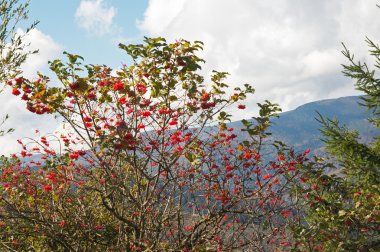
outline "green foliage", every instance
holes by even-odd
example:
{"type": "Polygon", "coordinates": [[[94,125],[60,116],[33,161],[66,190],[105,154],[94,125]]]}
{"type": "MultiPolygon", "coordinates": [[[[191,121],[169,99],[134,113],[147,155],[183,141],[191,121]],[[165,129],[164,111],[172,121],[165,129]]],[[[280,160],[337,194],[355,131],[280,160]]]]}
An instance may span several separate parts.
{"type": "MultiPolygon", "coordinates": [[[[303,184],[296,187],[303,192],[305,197],[305,221],[294,229],[298,240],[310,249],[334,251],[377,251],[380,247],[380,155],[379,147],[380,143],[379,135],[373,138],[370,144],[363,144],[357,131],[351,131],[334,119],[325,119],[319,114],[318,122],[323,126],[321,130],[331,164],[319,158],[303,167],[303,184]]],[[[376,78],[376,70],[370,70],[366,63],[355,62],[352,54],[344,47],[343,53],[349,61],[350,65],[343,65],[345,75],[356,80],[356,88],[364,93],[361,105],[367,107],[372,116],[369,121],[379,128],[380,116],[379,110],[380,102],[380,80],[376,78]]],[[[374,67],[377,71],[380,67],[379,62],[380,49],[372,40],[367,39],[371,54],[377,59],[374,67]]]]}
{"type": "MultiPolygon", "coordinates": [[[[14,131],[15,130],[11,128],[7,130],[0,130],[0,136],[2,136],[8,133],[10,133],[14,131]]],[[[0,123],[0,127],[2,127],[5,122],[9,117],[7,114],[0,123]]]]}
{"type": "Polygon", "coordinates": [[[9,164],[4,163],[0,202],[6,209],[0,219],[4,234],[0,239],[5,245],[17,241],[16,248],[20,250],[47,248],[56,251],[114,250],[119,251],[184,251],[208,249],[230,251],[236,248],[263,249],[271,241],[274,247],[282,237],[278,229],[284,230],[287,223],[281,220],[285,218],[292,219],[291,212],[283,202],[295,173],[295,166],[303,162],[303,157],[281,152],[281,160],[265,164],[261,150],[262,140],[267,136],[270,120],[279,110],[278,106],[267,101],[260,105],[260,114],[254,125],[246,125],[251,138],[247,145],[240,143],[233,129],[225,126],[232,116],[224,110],[230,106],[236,105],[238,109],[246,109],[242,103],[254,90],[249,84],[234,89],[231,95],[227,94],[226,73],[214,71],[207,83],[199,71],[202,60],[196,54],[202,47],[202,43],[180,40],[170,44],[162,38],[146,38],[143,44],[133,45],[119,45],[135,60],[131,66],[125,66],[115,71],[106,66],[84,65],[81,56],[65,53],[67,60],[54,60],[49,64],[61,83],[60,87],[49,87],[49,78],[40,74],[37,80],[18,78],[10,86],[19,93],[27,104],[27,109],[36,114],[57,113],[71,127],[71,132],[57,136],[53,139],[62,143],[59,154],[52,150],[46,137],[24,145],[20,156],[27,157],[39,153],[42,157],[38,168],[32,170],[33,163],[22,163],[17,160],[9,164]],[[257,224],[258,219],[266,223],[262,226],[257,224]],[[14,227],[23,229],[23,236],[14,227]],[[207,127],[219,122],[219,127],[207,127]]]}
{"type": "Polygon", "coordinates": [[[354,61],[354,55],[350,53],[343,43],[344,49],[342,52],[345,57],[349,60],[350,65],[343,65],[343,73],[347,76],[356,80],[356,89],[365,93],[366,95],[362,97],[363,103],[360,104],[364,106],[372,113],[373,117],[369,119],[376,127],[380,127],[380,107],[379,109],[380,101],[379,99],[380,95],[380,80],[376,74],[376,70],[380,70],[380,50],[379,46],[368,38],[367,37],[366,41],[368,45],[370,54],[375,58],[375,62],[374,69],[370,69],[367,64],[359,61],[357,62],[354,61]]]}
{"type": "Polygon", "coordinates": [[[256,125],[252,122],[246,120],[242,120],[243,125],[247,128],[242,130],[247,132],[250,136],[258,136],[262,139],[266,138],[267,136],[271,135],[271,133],[267,131],[271,125],[271,120],[278,117],[278,113],[282,111],[278,104],[271,103],[270,101],[266,100],[264,104],[258,103],[259,109],[259,115],[258,117],[254,117],[252,118],[256,121],[256,125]]]}
{"type": "MultiPolygon", "coordinates": [[[[24,34],[17,34],[16,32],[17,26],[22,20],[27,19],[29,0],[24,3],[19,0],[0,0],[0,85],[3,85],[4,81],[5,81],[20,73],[20,67],[29,55],[36,53],[38,51],[28,51],[27,49],[28,45],[24,43],[24,37],[36,26],[38,22],[34,22],[26,31],[24,34]]],[[[0,130],[0,136],[13,131],[13,129],[9,129],[7,130],[0,130]]],[[[1,126],[4,124],[5,120],[9,118],[7,114],[0,125],[1,126]]],[[[1,86],[0,88],[0,93],[3,91],[1,86]]]]}
{"type": "Polygon", "coordinates": [[[29,1],[23,3],[19,0],[0,0],[0,58],[1,56],[0,65],[0,81],[2,82],[19,72],[19,68],[29,55],[38,52],[36,51],[27,51],[27,45],[23,41],[26,35],[36,26],[38,22],[34,22],[31,26],[27,28],[25,34],[17,34],[16,32],[17,26],[22,20],[27,19],[29,1]]]}

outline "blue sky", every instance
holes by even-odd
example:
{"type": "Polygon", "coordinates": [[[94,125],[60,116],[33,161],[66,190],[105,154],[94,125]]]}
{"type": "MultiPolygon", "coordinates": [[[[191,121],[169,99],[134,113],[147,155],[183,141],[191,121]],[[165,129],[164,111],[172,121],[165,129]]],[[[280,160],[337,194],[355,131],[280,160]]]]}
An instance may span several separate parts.
{"type": "MultiPolygon", "coordinates": [[[[23,67],[25,77],[33,78],[38,70],[50,76],[47,61],[63,57],[62,52],[66,51],[84,56],[86,64],[106,64],[113,68],[130,62],[126,54],[116,46],[120,43],[140,43],[144,36],[152,37],[163,36],[170,42],[179,38],[204,41],[205,47],[199,55],[207,61],[202,70],[206,80],[212,70],[226,71],[230,73],[228,81],[232,88],[248,82],[257,90],[255,95],[247,99],[246,104],[248,109],[244,111],[233,111],[234,120],[253,117],[257,112],[256,103],[266,99],[279,104],[286,111],[308,102],[319,100],[359,94],[354,87],[354,82],[341,74],[341,63],[347,63],[341,53],[343,41],[354,54],[358,60],[370,62],[365,41],[366,36],[380,43],[380,9],[376,7],[378,0],[321,0],[315,1],[299,0],[106,0],[31,0],[30,9],[30,20],[40,20],[38,27],[30,33],[27,39],[33,49],[39,49],[39,54],[29,58],[23,67]]],[[[34,137],[33,130],[38,129],[44,134],[51,133],[62,128],[62,123],[51,116],[39,117],[26,111],[25,104],[5,90],[0,100],[3,115],[7,113],[11,116],[6,126],[17,128],[14,133],[2,138],[0,142],[1,153],[11,153],[19,150],[15,140],[25,137],[34,137]]]]}
{"type": "Polygon", "coordinates": [[[110,32],[103,35],[96,35],[91,31],[81,28],[75,14],[81,2],[77,0],[65,1],[50,1],[32,0],[30,4],[30,20],[39,20],[38,30],[52,37],[54,41],[61,45],[63,50],[83,56],[87,63],[95,64],[96,63],[109,65],[116,68],[121,62],[125,63],[128,59],[117,46],[119,42],[130,43],[135,43],[140,41],[143,36],[136,26],[137,20],[142,20],[144,12],[148,4],[147,0],[115,0],[99,1],[101,7],[106,10],[111,8],[115,10],[115,14],[112,19],[112,24],[117,31],[110,32]]]}

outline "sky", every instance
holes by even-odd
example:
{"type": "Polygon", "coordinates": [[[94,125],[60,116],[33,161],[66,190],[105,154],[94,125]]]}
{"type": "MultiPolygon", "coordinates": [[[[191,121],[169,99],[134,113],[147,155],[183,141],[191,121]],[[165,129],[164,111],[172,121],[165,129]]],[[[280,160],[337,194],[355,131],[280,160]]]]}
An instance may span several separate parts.
{"type": "MultiPolygon", "coordinates": [[[[130,63],[128,56],[117,47],[118,43],[130,44],[142,42],[144,36],[153,37],[161,36],[172,42],[180,38],[192,41],[200,40],[205,43],[204,50],[199,55],[206,60],[201,73],[207,78],[213,69],[230,73],[228,81],[233,88],[248,82],[256,89],[256,93],[245,102],[248,109],[243,112],[234,112],[234,119],[249,118],[257,113],[256,103],[267,99],[280,105],[285,112],[305,103],[318,100],[361,94],[354,89],[354,82],[341,74],[341,64],[348,63],[341,53],[343,42],[354,53],[357,60],[370,62],[365,41],[366,36],[380,43],[380,9],[376,7],[378,0],[246,0],[67,0],[44,1],[40,0],[31,0],[29,22],[36,20],[40,22],[27,39],[31,44],[31,48],[39,49],[39,54],[29,58],[23,66],[24,75],[30,78],[35,78],[37,70],[53,77],[47,66],[48,61],[63,57],[64,51],[81,55],[87,64],[106,64],[113,68],[130,63]]],[[[8,89],[1,94],[0,104],[1,110],[0,117],[8,113],[10,118],[4,127],[14,127],[15,132],[0,139],[0,153],[7,154],[20,151],[15,140],[26,137],[35,137],[34,131],[38,129],[43,134],[51,133],[62,127],[60,120],[50,116],[37,116],[28,112],[19,98],[11,95],[8,89]]],[[[20,33],[25,29],[27,22],[19,28],[20,33]]]]}

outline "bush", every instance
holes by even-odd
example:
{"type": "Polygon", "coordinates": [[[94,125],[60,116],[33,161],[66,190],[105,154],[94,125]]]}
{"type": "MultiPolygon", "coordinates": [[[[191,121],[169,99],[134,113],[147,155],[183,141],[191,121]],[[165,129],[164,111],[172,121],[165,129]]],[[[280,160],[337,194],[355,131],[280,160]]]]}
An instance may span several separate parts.
{"type": "Polygon", "coordinates": [[[260,116],[250,121],[243,121],[247,138],[241,142],[232,128],[226,126],[231,116],[225,111],[228,106],[245,109],[241,102],[255,90],[249,85],[234,89],[232,95],[226,95],[227,86],[224,82],[227,73],[214,71],[208,86],[198,72],[203,61],[195,53],[202,48],[202,43],[182,40],[169,44],[162,38],[146,38],[144,44],[119,46],[133,58],[133,64],[116,70],[97,65],[82,65],[82,57],[66,53],[69,62],[53,61],[51,67],[61,83],[61,87],[48,87],[49,78],[41,74],[35,82],[22,78],[8,82],[27,104],[27,109],[36,114],[58,114],[71,128],[72,133],[63,133],[59,136],[44,136],[34,142],[24,142],[21,154],[24,158],[40,153],[42,161],[33,160],[28,163],[16,158],[4,163],[1,192],[2,220],[1,244],[20,250],[86,250],[90,249],[116,251],[152,250],[197,251],[211,250],[230,251],[234,249],[257,250],[296,247],[288,232],[288,225],[296,219],[295,203],[289,196],[292,183],[298,181],[298,169],[306,160],[307,153],[297,154],[267,139],[270,120],[280,109],[269,101],[260,105],[260,116]],[[59,151],[51,147],[53,140],[60,141],[59,151]]]}

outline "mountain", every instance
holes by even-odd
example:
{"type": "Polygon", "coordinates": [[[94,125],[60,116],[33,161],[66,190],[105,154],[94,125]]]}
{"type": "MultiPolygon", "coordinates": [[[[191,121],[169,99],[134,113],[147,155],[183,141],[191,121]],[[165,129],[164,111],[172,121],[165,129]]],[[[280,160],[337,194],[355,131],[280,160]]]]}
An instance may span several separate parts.
{"type": "MultiPolygon", "coordinates": [[[[321,140],[322,136],[318,129],[322,127],[316,120],[319,112],[325,118],[337,118],[340,123],[345,125],[350,129],[355,129],[359,131],[362,142],[369,142],[375,136],[380,136],[380,130],[367,121],[371,114],[365,108],[357,103],[361,101],[360,96],[350,96],[333,99],[323,100],[305,104],[291,111],[281,113],[279,118],[272,119],[273,124],[270,129],[273,139],[284,141],[287,145],[292,146],[297,150],[304,150],[310,148],[316,153],[322,151],[324,144],[321,140]]],[[[242,128],[241,122],[234,122],[229,125],[236,128],[242,128]]]]}

